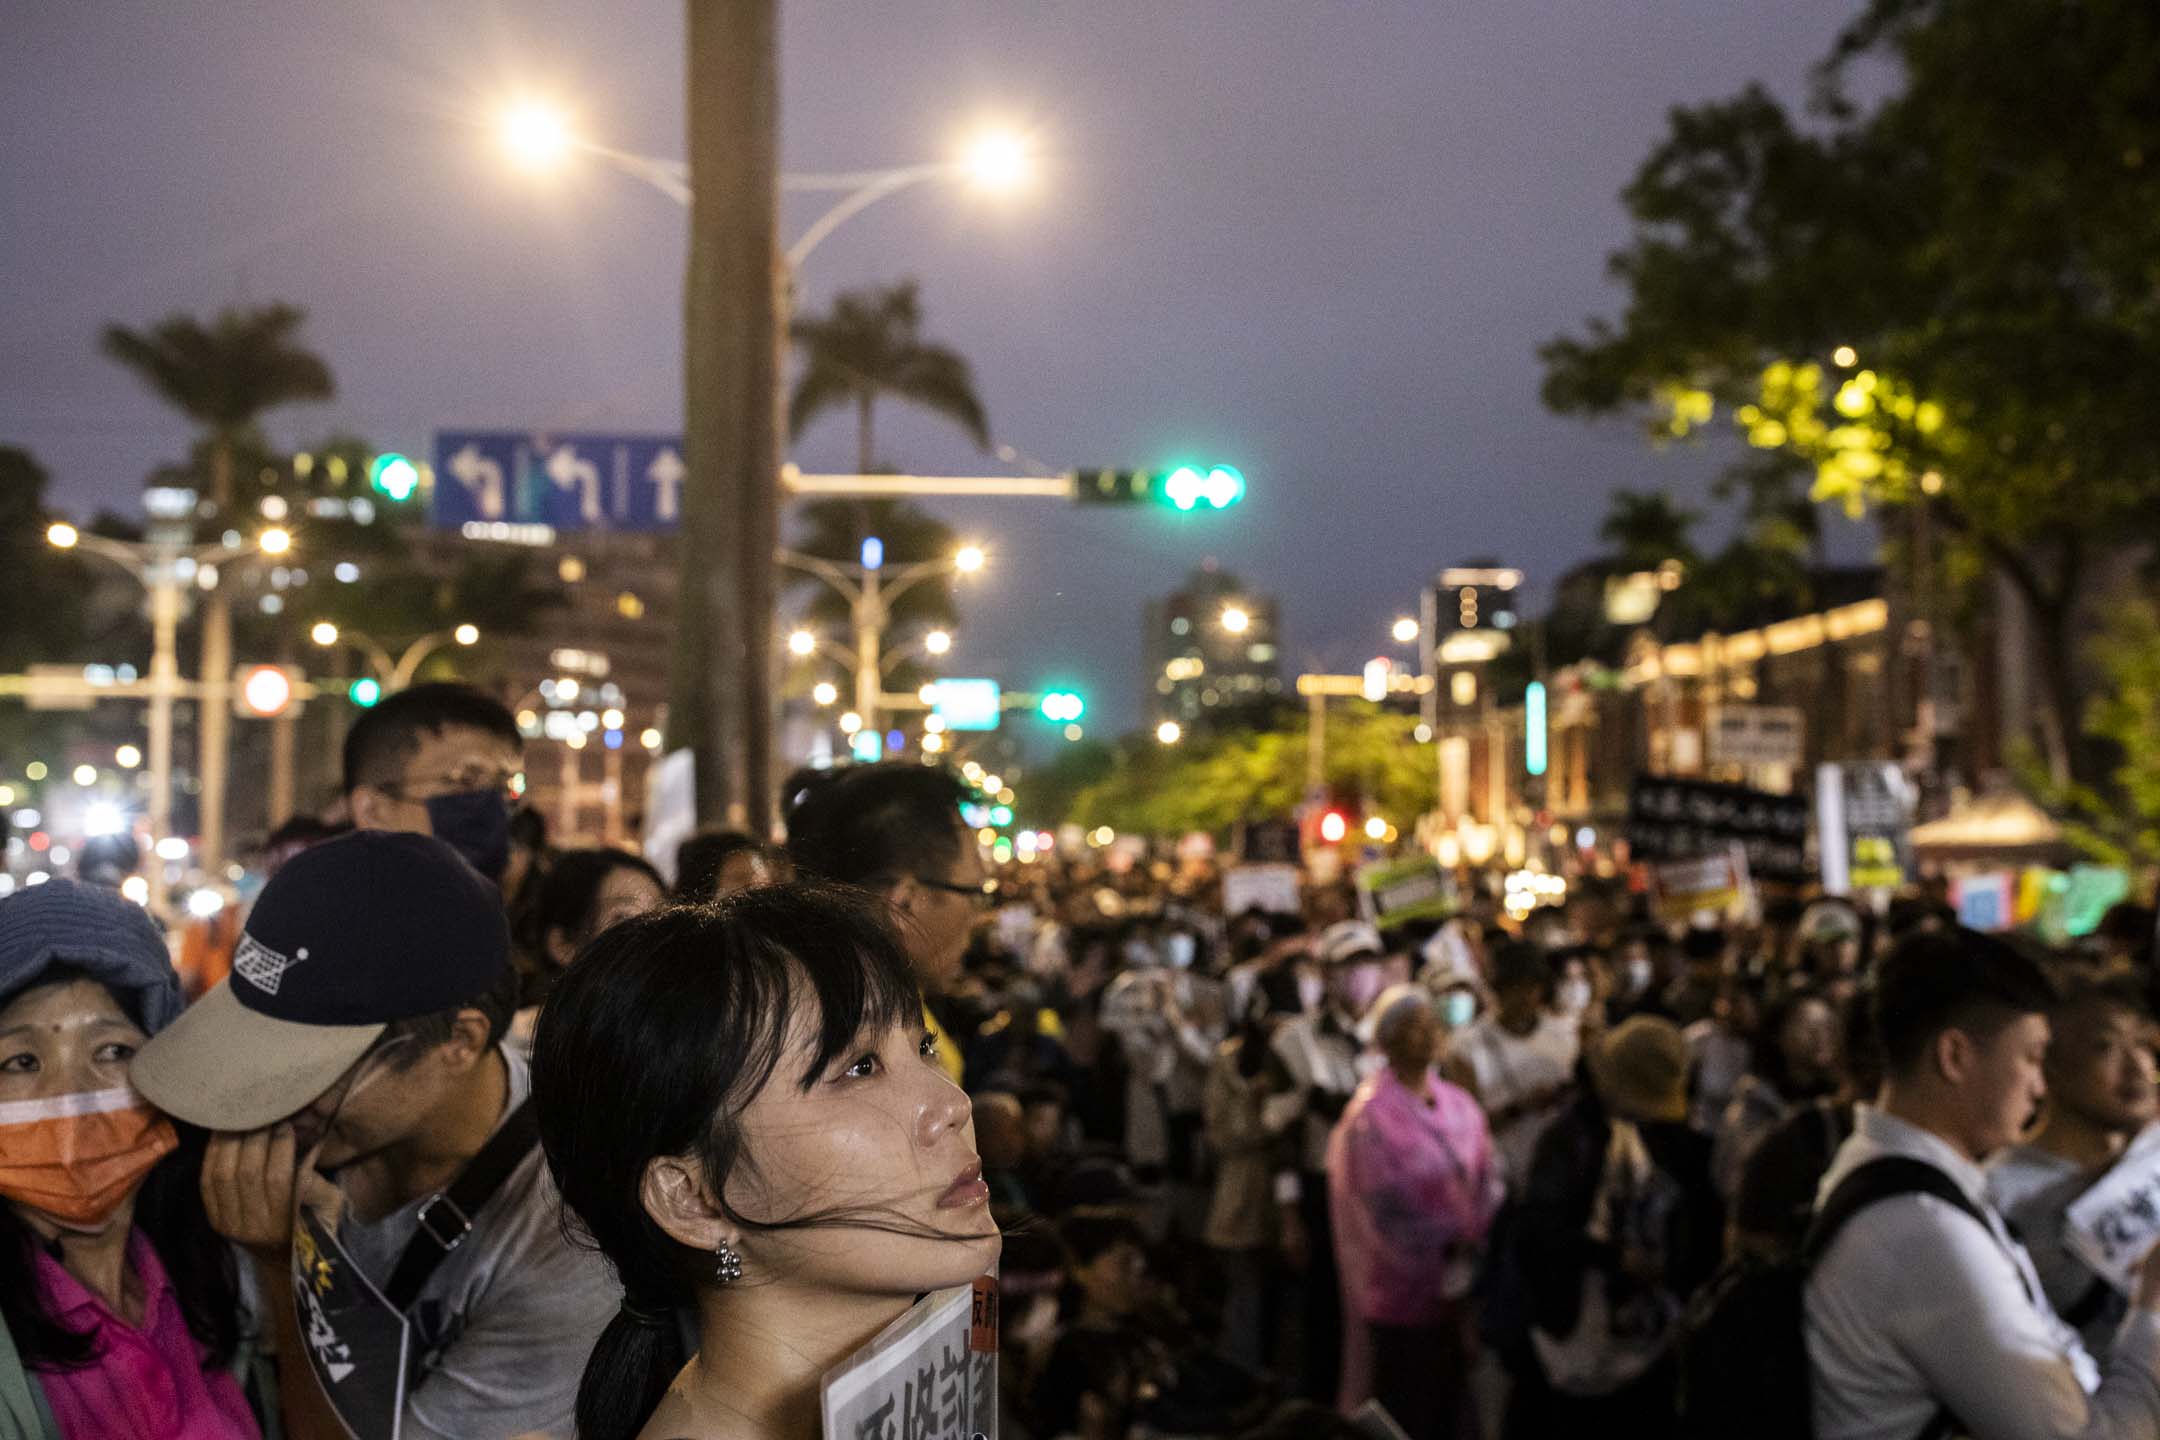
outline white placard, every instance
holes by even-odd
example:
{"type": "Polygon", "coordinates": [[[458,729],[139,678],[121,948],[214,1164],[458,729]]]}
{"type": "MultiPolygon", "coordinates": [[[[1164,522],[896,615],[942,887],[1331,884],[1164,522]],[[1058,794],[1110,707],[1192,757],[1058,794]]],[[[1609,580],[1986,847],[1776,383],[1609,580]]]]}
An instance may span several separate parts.
{"type": "Polygon", "coordinates": [[[694,777],[695,753],[686,746],[667,755],[647,769],[644,855],[671,887],[678,877],[677,856],[681,843],[697,831],[694,777]]]}
{"type": "Polygon", "coordinates": [[[2131,1292],[2134,1273],[2160,1236],[2160,1125],[2149,1126],[2105,1175],[2067,1208],[2063,1233],[2066,1247],[2127,1296],[2131,1292]]]}
{"type": "Polygon", "coordinates": [[[1255,907],[1272,914],[1299,914],[1301,909],[1298,867],[1290,864],[1270,863],[1238,866],[1224,871],[1222,878],[1222,912],[1225,917],[1234,918],[1255,907]]]}
{"type": "Polygon", "coordinates": [[[826,1374],[821,1383],[821,1417],[827,1440],[997,1440],[996,1280],[989,1276],[972,1286],[960,1286],[927,1295],[860,1351],[826,1374]]]}

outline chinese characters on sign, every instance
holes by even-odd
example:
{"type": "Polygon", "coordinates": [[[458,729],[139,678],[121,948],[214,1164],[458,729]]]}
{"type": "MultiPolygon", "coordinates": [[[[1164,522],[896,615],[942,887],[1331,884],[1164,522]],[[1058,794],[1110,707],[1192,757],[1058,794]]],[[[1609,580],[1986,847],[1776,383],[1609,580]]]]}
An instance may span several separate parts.
{"type": "Polygon", "coordinates": [[[2064,1235],[2066,1246],[2124,1294],[2131,1294],[2133,1272],[2160,1236],[2160,1128],[2148,1128],[2107,1173],[2066,1210],[2064,1235]]]}
{"type": "Polygon", "coordinates": [[[825,1436],[839,1440],[997,1440],[996,1364],[997,1296],[994,1278],[971,1287],[958,1287],[927,1296],[866,1347],[825,1377],[821,1399],[825,1436]]]}
{"type": "Polygon", "coordinates": [[[1626,835],[1633,860],[1655,862],[1721,856],[1730,842],[1739,842],[1745,853],[1750,873],[1757,878],[1798,881],[1806,877],[1807,804],[1804,799],[1771,794],[1741,786],[1643,776],[1631,788],[1626,835]]]}

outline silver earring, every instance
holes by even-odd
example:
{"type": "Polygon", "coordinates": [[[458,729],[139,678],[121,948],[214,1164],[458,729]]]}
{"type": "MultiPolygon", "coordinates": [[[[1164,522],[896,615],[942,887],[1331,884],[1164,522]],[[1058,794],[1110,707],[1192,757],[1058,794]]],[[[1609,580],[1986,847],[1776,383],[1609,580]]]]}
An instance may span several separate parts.
{"type": "Polygon", "coordinates": [[[715,1277],[718,1283],[724,1286],[734,1283],[740,1279],[742,1272],[742,1256],[729,1244],[723,1240],[716,1247],[715,1254],[717,1262],[715,1277]]]}

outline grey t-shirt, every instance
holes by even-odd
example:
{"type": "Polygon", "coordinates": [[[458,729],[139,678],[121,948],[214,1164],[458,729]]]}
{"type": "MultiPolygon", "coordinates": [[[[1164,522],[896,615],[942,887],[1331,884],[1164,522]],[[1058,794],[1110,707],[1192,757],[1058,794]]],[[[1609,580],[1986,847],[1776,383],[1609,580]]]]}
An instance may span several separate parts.
{"type": "MultiPolygon", "coordinates": [[[[602,1256],[566,1240],[561,1227],[561,1203],[537,1145],[474,1217],[474,1230],[438,1265],[411,1308],[413,1354],[434,1357],[407,1395],[402,1434],[422,1440],[486,1440],[535,1433],[571,1440],[576,1388],[595,1341],[620,1302],[620,1288],[602,1256]]],[[[367,1225],[346,1216],[339,1237],[363,1272],[378,1284],[386,1283],[416,1228],[425,1196],[367,1225]]],[[[505,1118],[531,1094],[530,1065],[525,1055],[506,1045],[502,1051],[510,1083],[505,1118]]]]}

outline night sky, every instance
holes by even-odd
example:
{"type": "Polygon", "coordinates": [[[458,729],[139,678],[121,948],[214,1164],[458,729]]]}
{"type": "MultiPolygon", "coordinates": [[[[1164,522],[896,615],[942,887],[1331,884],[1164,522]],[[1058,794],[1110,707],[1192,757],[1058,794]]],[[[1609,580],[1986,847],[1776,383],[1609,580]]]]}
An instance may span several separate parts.
{"type": "MultiPolygon", "coordinates": [[[[1616,193],[1661,131],[1667,107],[1728,94],[1753,77],[1794,98],[1851,0],[1483,0],[817,4],[784,7],[783,160],[792,169],[872,168],[945,156],[982,120],[1031,126],[1045,150],[1036,189],[1000,202],[926,186],[873,208],[817,251],[803,279],[810,309],[847,286],[919,276],[931,334],[972,359],[996,436],[1057,468],[1205,457],[1242,465],[1252,490],[1243,508],[1203,519],[1006,500],[940,508],[997,557],[965,616],[952,667],[1029,689],[1051,673],[1078,682],[1117,729],[1139,719],[1141,605],[1207,555],[1281,596],[1291,664],[1349,669],[1377,652],[1431,570],[1474,554],[1498,555],[1541,581],[1590,552],[1606,492],[1620,484],[1702,496],[1716,453],[1652,449],[1624,422],[1595,426],[1542,411],[1534,346],[1616,303],[1602,261],[1626,236],[1616,193]]],[[[436,427],[663,428],[678,424],[683,213],[652,189],[597,165],[539,184],[503,166],[482,127],[494,100],[540,92],[575,107],[585,132],[632,152],[682,154],[681,5],[446,0],[14,0],[0,35],[0,442],[27,446],[53,474],[61,509],[130,504],[146,470],[183,454],[188,430],[95,349],[99,326],[279,298],[300,304],[341,388],[335,403],[280,412],[271,430],[290,444],[342,430],[419,453],[436,427]]],[[[880,456],[920,472],[1006,471],[953,431],[886,407],[880,456]]],[[[851,467],[853,427],[834,418],[797,447],[806,469],[851,467]]],[[[807,198],[787,207],[789,237],[816,218],[807,198]]]]}

